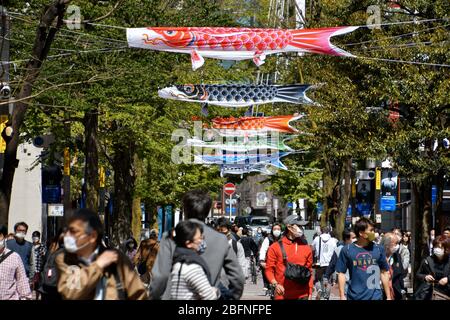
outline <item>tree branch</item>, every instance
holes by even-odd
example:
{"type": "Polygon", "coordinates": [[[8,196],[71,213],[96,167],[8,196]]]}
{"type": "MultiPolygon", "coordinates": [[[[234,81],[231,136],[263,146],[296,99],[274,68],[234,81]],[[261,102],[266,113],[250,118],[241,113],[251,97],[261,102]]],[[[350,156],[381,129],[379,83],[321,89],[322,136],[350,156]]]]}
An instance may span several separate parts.
{"type": "Polygon", "coordinates": [[[15,103],[20,102],[34,98],[49,90],[65,86],[68,86],[82,84],[97,82],[112,79],[116,77],[101,78],[103,79],[94,80],[95,76],[90,79],[85,81],[81,81],[68,83],[59,84],[48,87],[35,94],[27,96],[23,98],[12,100],[5,102],[1,102],[0,105],[7,105],[10,103],[15,103]]]}
{"type": "Polygon", "coordinates": [[[123,0],[118,0],[112,9],[106,14],[102,16],[92,20],[87,20],[83,22],[86,23],[91,23],[100,21],[107,18],[107,17],[111,16],[114,11],[125,1],[123,0]]]}

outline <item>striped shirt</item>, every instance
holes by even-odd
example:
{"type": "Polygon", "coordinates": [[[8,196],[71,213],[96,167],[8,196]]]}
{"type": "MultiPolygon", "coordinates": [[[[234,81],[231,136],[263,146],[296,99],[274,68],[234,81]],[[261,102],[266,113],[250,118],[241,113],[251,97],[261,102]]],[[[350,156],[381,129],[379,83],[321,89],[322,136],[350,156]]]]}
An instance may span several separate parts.
{"type": "MultiPolygon", "coordinates": [[[[31,299],[32,296],[29,283],[21,257],[16,253],[14,252],[6,258],[0,265],[0,300],[8,300],[31,299]]],[[[5,248],[0,256],[7,254],[10,250],[5,248]]]]}
{"type": "Polygon", "coordinates": [[[215,287],[211,286],[203,269],[200,265],[194,263],[188,264],[178,262],[172,267],[171,278],[171,300],[214,300],[218,299],[217,289],[215,287]]]}

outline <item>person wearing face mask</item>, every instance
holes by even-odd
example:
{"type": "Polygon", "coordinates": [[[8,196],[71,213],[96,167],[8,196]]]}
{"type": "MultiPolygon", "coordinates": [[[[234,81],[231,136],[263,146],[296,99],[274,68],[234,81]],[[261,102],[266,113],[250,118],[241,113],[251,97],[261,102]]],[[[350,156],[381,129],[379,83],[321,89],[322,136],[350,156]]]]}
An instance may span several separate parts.
{"type": "Polygon", "coordinates": [[[25,239],[28,229],[28,225],[24,222],[19,222],[15,224],[14,229],[15,234],[14,239],[8,240],[6,241],[6,245],[8,249],[17,253],[21,258],[25,268],[27,276],[28,277],[32,276],[32,269],[31,265],[32,261],[32,247],[33,247],[32,243],[26,240],[25,239]]]}
{"type": "Polygon", "coordinates": [[[159,250],[158,232],[155,228],[150,231],[149,239],[142,240],[133,261],[136,268],[135,268],[139,275],[141,280],[144,284],[147,289],[151,281],[152,276],[151,271],[156,259],[157,254],[159,250]]]}
{"type": "Polygon", "coordinates": [[[58,274],[56,264],[56,257],[64,251],[64,240],[65,230],[60,229],[52,239],[49,239],[48,248],[46,255],[44,259],[44,263],[43,268],[40,279],[39,292],[41,296],[41,301],[61,301],[62,298],[57,289],[57,284],[58,274]]]}
{"type": "MultiPolygon", "coordinates": [[[[344,243],[338,246],[334,251],[333,255],[329,264],[323,276],[324,287],[328,289],[328,287],[334,285],[334,281],[332,281],[332,275],[335,273],[337,261],[339,257],[341,251],[344,246],[351,244],[356,241],[356,237],[355,233],[351,230],[346,229],[342,233],[342,238],[344,243]]],[[[344,291],[346,295],[348,287],[348,282],[350,278],[348,270],[345,275],[346,279],[346,283],[344,291]]]]}
{"type": "Polygon", "coordinates": [[[245,256],[246,262],[246,267],[244,273],[246,279],[250,277],[251,275],[251,266],[252,260],[253,258],[256,266],[256,260],[258,257],[258,246],[252,237],[249,235],[250,231],[248,228],[244,228],[242,232],[241,240],[240,241],[244,249],[245,256]]]}
{"type": "Polygon", "coordinates": [[[218,226],[217,231],[223,234],[227,237],[228,242],[230,246],[233,250],[236,255],[243,272],[245,271],[244,269],[246,265],[245,254],[244,249],[240,241],[236,241],[233,236],[232,233],[231,229],[231,225],[227,220],[226,218],[219,218],[218,221],[218,226]]]}
{"type": "Polygon", "coordinates": [[[267,252],[266,261],[265,275],[270,284],[274,287],[275,295],[274,300],[306,300],[311,299],[313,286],[312,269],[313,258],[310,246],[303,240],[304,231],[303,226],[309,222],[303,220],[297,215],[293,214],[286,217],[284,223],[286,227],[284,235],[280,240],[270,246],[267,252]],[[302,271],[295,274],[296,277],[292,277],[293,274],[288,274],[291,269],[302,271]]]}
{"type": "Polygon", "coordinates": [[[387,261],[390,267],[389,274],[390,272],[390,279],[389,284],[391,296],[394,300],[403,300],[404,285],[404,281],[403,280],[407,273],[407,269],[404,269],[402,265],[402,258],[400,252],[399,253],[400,246],[398,242],[398,237],[395,233],[389,232],[383,235],[383,237],[381,240],[380,245],[384,247],[386,254],[387,261]]]}
{"type": "Polygon", "coordinates": [[[312,246],[313,252],[317,262],[317,266],[315,274],[315,278],[314,282],[317,292],[316,300],[319,300],[322,294],[326,297],[330,296],[329,295],[329,287],[324,285],[323,276],[326,271],[329,264],[332,258],[334,252],[337,246],[335,240],[331,237],[329,227],[321,227],[321,234],[313,240],[312,246]]]}
{"type": "MultiPolygon", "coordinates": [[[[236,241],[232,234],[231,227],[232,229],[231,223],[228,222],[228,219],[222,217],[217,220],[217,226],[216,230],[223,234],[227,237],[229,246],[231,247],[236,255],[240,265],[244,274],[245,272],[246,262],[244,249],[240,241],[236,241]]],[[[220,291],[220,300],[234,300],[231,291],[228,289],[229,283],[228,279],[224,270],[221,270],[220,281],[218,287],[220,291]]]]}
{"type": "Polygon", "coordinates": [[[397,244],[399,245],[399,249],[398,251],[402,259],[402,263],[403,269],[408,270],[408,269],[410,262],[410,252],[408,248],[408,246],[403,245],[402,242],[403,234],[402,236],[402,231],[398,228],[393,228],[392,231],[395,235],[397,238],[397,244]]]}
{"type": "Polygon", "coordinates": [[[254,237],[254,240],[258,247],[259,249],[260,247],[261,246],[263,241],[264,241],[264,238],[262,232],[262,230],[259,226],[256,231],[256,233],[254,237]]]}
{"type": "Polygon", "coordinates": [[[374,243],[375,235],[373,222],[366,218],[361,218],[355,224],[354,229],[357,239],[354,243],[345,245],[342,249],[339,256],[336,267],[336,271],[338,274],[339,292],[341,300],[383,300],[382,290],[380,283],[381,281],[387,300],[392,300],[389,287],[389,273],[390,267],[387,261],[384,248],[374,243]],[[347,294],[345,294],[345,288],[346,280],[345,273],[349,271],[350,278],[348,284],[347,294]]]}
{"type": "Polygon", "coordinates": [[[277,223],[274,223],[272,227],[271,233],[265,238],[261,245],[259,253],[259,259],[262,270],[264,284],[264,288],[268,291],[270,284],[265,275],[264,271],[266,267],[266,262],[265,264],[266,256],[267,252],[269,248],[273,243],[278,241],[281,237],[282,232],[282,228],[281,224],[277,223]]]}
{"type": "Polygon", "coordinates": [[[44,265],[44,259],[47,251],[45,246],[41,244],[40,240],[41,236],[40,231],[34,231],[32,234],[33,245],[32,250],[31,261],[32,259],[31,268],[31,273],[34,275],[29,277],[32,279],[32,289],[36,291],[36,300],[39,300],[40,293],[39,288],[41,273],[43,269],[44,265]]]}
{"type": "Polygon", "coordinates": [[[188,220],[179,222],[175,229],[175,235],[174,239],[176,246],[173,256],[173,262],[170,279],[171,283],[171,300],[216,300],[220,295],[219,290],[211,285],[211,273],[205,261],[201,256],[205,249],[203,235],[203,228],[201,224],[188,220]]]}
{"type": "Polygon", "coordinates": [[[134,268],[135,267],[133,262],[134,260],[134,258],[137,252],[137,244],[136,240],[132,237],[129,238],[129,239],[125,241],[125,253],[128,257],[132,263],[133,270],[134,268]]]}
{"type": "Polygon", "coordinates": [[[6,247],[7,228],[0,224],[0,300],[28,300],[32,299],[32,295],[21,257],[15,252],[7,248],[6,247]]]}
{"type": "Polygon", "coordinates": [[[450,300],[450,286],[449,282],[450,272],[450,260],[449,256],[450,250],[450,240],[444,236],[439,236],[433,240],[433,255],[430,257],[426,257],[422,262],[416,276],[417,280],[421,282],[414,294],[414,298],[417,300],[424,300],[439,299],[433,296],[440,296],[439,300],[450,300]]]}
{"type": "Polygon", "coordinates": [[[117,250],[109,250],[102,245],[103,227],[98,215],[87,209],[78,209],[71,216],[68,222],[68,229],[64,237],[64,251],[56,256],[56,265],[59,276],[57,284],[58,291],[64,300],[143,300],[147,298],[146,291],[137,274],[133,271],[130,261],[124,254],[117,250]]]}
{"type": "MultiPolygon", "coordinates": [[[[217,288],[221,279],[221,272],[223,269],[229,282],[228,288],[233,299],[238,300],[242,296],[245,280],[241,267],[233,250],[228,244],[227,237],[208,226],[204,222],[208,216],[212,207],[212,200],[210,196],[207,192],[200,190],[191,190],[184,195],[182,200],[183,214],[185,219],[201,224],[203,228],[206,247],[205,252],[201,255],[209,269],[211,276],[211,284],[217,288]]],[[[170,270],[171,270],[173,254],[176,246],[170,232],[166,232],[161,236],[160,247],[152,272],[152,281],[150,285],[150,298],[157,300],[161,299],[166,300],[170,299],[171,291],[170,270]]]]}

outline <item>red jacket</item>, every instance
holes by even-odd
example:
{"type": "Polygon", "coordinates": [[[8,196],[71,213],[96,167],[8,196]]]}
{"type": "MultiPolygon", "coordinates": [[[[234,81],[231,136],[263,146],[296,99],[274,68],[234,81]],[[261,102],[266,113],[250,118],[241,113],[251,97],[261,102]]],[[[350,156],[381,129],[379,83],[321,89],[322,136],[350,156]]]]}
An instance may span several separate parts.
{"type": "MultiPolygon", "coordinates": [[[[312,294],[313,282],[313,278],[312,276],[308,284],[304,285],[299,284],[291,280],[285,279],[284,273],[286,268],[283,261],[283,257],[280,246],[276,241],[269,248],[267,253],[266,262],[265,274],[269,282],[272,283],[274,279],[285,288],[285,292],[284,296],[275,296],[275,300],[280,300],[284,299],[291,300],[307,297],[312,294]]],[[[283,237],[282,240],[284,248],[286,252],[288,262],[305,266],[310,269],[312,275],[312,267],[313,260],[312,251],[309,245],[301,243],[300,237],[293,241],[289,240],[287,237],[283,237]]]]}

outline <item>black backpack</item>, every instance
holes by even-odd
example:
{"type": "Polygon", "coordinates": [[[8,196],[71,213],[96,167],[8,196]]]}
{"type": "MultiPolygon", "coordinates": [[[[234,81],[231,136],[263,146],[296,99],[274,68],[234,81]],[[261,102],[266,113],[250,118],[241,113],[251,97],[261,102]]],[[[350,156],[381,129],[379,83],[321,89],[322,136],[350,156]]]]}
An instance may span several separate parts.
{"type": "Polygon", "coordinates": [[[58,272],[56,266],[56,258],[62,251],[63,253],[63,249],[59,249],[49,255],[43,269],[40,284],[41,287],[44,287],[44,291],[47,288],[57,288],[58,274],[58,272]]]}

